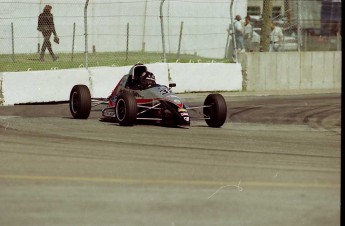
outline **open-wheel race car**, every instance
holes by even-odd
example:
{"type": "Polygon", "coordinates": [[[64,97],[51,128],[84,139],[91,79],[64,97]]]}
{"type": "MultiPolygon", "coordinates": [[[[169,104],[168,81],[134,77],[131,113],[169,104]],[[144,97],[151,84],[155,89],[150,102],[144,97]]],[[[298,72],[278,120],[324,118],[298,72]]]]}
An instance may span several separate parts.
{"type": "Polygon", "coordinates": [[[197,106],[188,106],[182,102],[180,98],[171,89],[177,85],[173,83],[168,86],[156,84],[154,75],[148,71],[146,66],[142,64],[136,64],[130,69],[129,73],[123,76],[114,89],[108,98],[92,98],[89,89],[86,85],[76,85],[71,89],[69,103],[71,115],[76,119],[88,119],[92,108],[101,105],[108,105],[102,111],[102,119],[114,121],[123,126],[131,126],[142,121],[152,121],[164,126],[179,127],[189,127],[191,118],[200,118],[205,120],[208,126],[213,127],[221,127],[225,122],[227,115],[227,108],[225,100],[221,94],[209,94],[206,98],[203,105],[197,106]],[[191,117],[188,110],[203,109],[200,112],[200,117],[191,117]]]}

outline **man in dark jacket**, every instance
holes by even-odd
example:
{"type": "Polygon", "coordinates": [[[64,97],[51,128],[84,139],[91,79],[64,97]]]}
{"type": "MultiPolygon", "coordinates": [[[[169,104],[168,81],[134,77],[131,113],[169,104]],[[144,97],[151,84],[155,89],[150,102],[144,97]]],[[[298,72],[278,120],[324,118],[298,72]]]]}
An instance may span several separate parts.
{"type": "Polygon", "coordinates": [[[47,48],[53,59],[53,61],[57,60],[58,57],[54,55],[51,45],[50,39],[52,32],[54,35],[54,41],[59,44],[59,39],[55,30],[55,24],[54,26],[53,16],[51,12],[52,7],[50,5],[46,5],[44,8],[43,13],[40,14],[38,18],[38,25],[37,30],[41,32],[44,38],[44,41],[41,49],[40,58],[41,61],[44,61],[44,56],[46,48],[47,48]]]}

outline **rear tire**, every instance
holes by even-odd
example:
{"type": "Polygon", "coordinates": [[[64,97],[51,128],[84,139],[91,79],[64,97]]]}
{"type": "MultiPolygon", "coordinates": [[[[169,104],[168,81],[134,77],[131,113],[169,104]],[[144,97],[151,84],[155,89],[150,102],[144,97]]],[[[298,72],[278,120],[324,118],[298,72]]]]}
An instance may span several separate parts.
{"type": "Polygon", "coordinates": [[[205,107],[203,110],[204,115],[208,117],[210,118],[205,120],[208,126],[213,127],[219,128],[220,127],[225,123],[227,115],[227,108],[225,100],[223,96],[219,94],[209,94],[206,98],[204,104],[205,105],[212,105],[209,107],[205,107]]]}
{"type": "Polygon", "coordinates": [[[132,126],[135,122],[137,118],[137,105],[135,96],[133,94],[126,92],[127,93],[120,94],[117,100],[115,108],[116,116],[118,123],[123,126],[132,126]]]}
{"type": "Polygon", "coordinates": [[[72,113],[73,118],[78,119],[86,119],[89,117],[91,110],[91,95],[89,89],[86,85],[75,85],[72,89],[70,95],[69,103],[70,109],[71,115],[72,113]]]}

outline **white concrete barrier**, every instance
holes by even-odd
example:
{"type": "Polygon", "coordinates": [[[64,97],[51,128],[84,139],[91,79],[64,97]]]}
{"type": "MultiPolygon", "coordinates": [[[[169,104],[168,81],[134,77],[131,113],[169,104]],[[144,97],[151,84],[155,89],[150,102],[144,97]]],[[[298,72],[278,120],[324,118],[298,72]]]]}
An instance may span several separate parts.
{"type": "Polygon", "coordinates": [[[171,82],[176,83],[176,87],[172,89],[177,93],[186,92],[211,91],[234,91],[242,89],[242,81],[241,64],[210,63],[195,63],[193,64],[169,63],[169,67],[171,82]]]}
{"type": "Polygon", "coordinates": [[[93,98],[94,97],[101,98],[109,96],[122,77],[129,72],[131,66],[127,66],[129,67],[107,67],[91,68],[90,67],[88,71],[90,76],[90,90],[93,98]]]}
{"type": "Polygon", "coordinates": [[[263,52],[253,53],[247,53],[248,86],[247,90],[252,91],[290,90],[327,89],[341,90],[341,67],[342,63],[341,58],[341,51],[329,51],[327,52],[289,52],[267,53],[263,52]]]}
{"type": "MultiPolygon", "coordinates": [[[[341,66],[342,62],[341,51],[334,52],[309,52],[247,53],[248,91],[256,91],[322,89],[328,89],[341,90],[341,81],[342,75],[341,66]]],[[[0,73],[0,104],[9,105],[25,103],[64,101],[68,100],[71,88],[76,84],[86,84],[90,89],[93,97],[108,97],[121,77],[129,72],[131,66],[124,67],[104,67],[85,69],[77,69],[42,71],[10,72],[0,73]]],[[[207,63],[157,63],[146,65],[149,71],[155,73],[157,83],[166,85],[170,82],[174,82],[177,86],[172,90],[177,93],[205,91],[234,91],[242,89],[241,64],[207,63]]]]}
{"type": "Polygon", "coordinates": [[[2,73],[2,92],[4,100],[3,105],[10,105],[22,103],[52,102],[57,101],[64,101],[69,99],[70,90],[71,90],[74,84],[84,84],[89,86],[89,78],[88,71],[84,69],[70,69],[66,70],[37,71],[17,72],[6,72],[2,73]]]}
{"type": "MultiPolygon", "coordinates": [[[[124,74],[128,74],[131,66],[123,67],[101,67],[85,69],[74,69],[62,70],[40,71],[12,72],[0,73],[0,77],[2,81],[0,89],[3,95],[3,105],[8,105],[28,103],[35,103],[65,101],[69,99],[70,91],[74,85],[79,84],[87,85],[90,89],[92,97],[108,97],[124,74]]],[[[241,66],[238,64],[229,64],[211,63],[205,64],[201,63],[185,64],[174,64],[156,63],[146,65],[149,71],[155,74],[157,83],[165,85],[169,85],[169,75],[172,82],[177,83],[177,87],[174,88],[174,92],[214,91],[223,91],[240,90],[242,78],[241,75],[241,66]]]]}

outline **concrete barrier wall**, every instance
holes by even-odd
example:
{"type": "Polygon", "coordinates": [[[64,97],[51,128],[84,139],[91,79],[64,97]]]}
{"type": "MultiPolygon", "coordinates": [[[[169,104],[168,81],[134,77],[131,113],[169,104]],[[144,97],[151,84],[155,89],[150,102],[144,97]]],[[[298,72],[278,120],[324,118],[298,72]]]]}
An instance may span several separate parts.
{"type": "Polygon", "coordinates": [[[38,102],[63,101],[69,98],[69,94],[74,84],[82,84],[89,85],[89,76],[87,70],[83,69],[77,69],[73,70],[61,70],[41,71],[19,72],[8,72],[2,73],[3,80],[2,83],[2,93],[4,100],[4,105],[12,105],[18,103],[33,103],[38,102]]]}
{"type": "MultiPolygon", "coordinates": [[[[83,84],[88,86],[91,92],[92,97],[108,97],[123,75],[127,74],[132,66],[125,67],[101,67],[85,69],[54,70],[48,71],[5,72],[0,74],[2,80],[1,87],[3,98],[3,105],[9,105],[25,103],[35,103],[50,102],[67,101],[69,98],[70,91],[75,84],[83,84]]],[[[173,64],[158,63],[154,64],[146,64],[148,70],[154,73],[158,84],[169,85],[169,79],[173,82],[177,83],[177,87],[173,88],[173,92],[214,91],[228,91],[241,90],[242,77],[240,64],[223,64],[215,63],[205,64],[201,63],[195,64],[173,64]]]]}
{"type": "MultiPolygon", "coordinates": [[[[310,52],[246,53],[246,61],[243,65],[247,68],[248,78],[248,91],[292,90],[325,89],[341,90],[341,51],[335,52],[310,52]]],[[[77,69],[42,71],[12,72],[0,73],[0,104],[9,105],[24,103],[63,101],[68,100],[71,88],[76,84],[86,84],[90,89],[93,97],[107,97],[123,75],[128,73],[131,66],[125,67],[104,67],[85,69],[77,69]]],[[[211,91],[238,91],[242,89],[241,64],[205,63],[194,63],[190,64],[178,63],[157,63],[155,64],[147,64],[148,69],[155,74],[157,83],[168,85],[170,79],[178,85],[172,90],[177,93],[186,92],[211,91]]]]}
{"type": "Polygon", "coordinates": [[[183,64],[176,63],[174,64],[169,64],[169,69],[171,77],[171,81],[177,84],[176,88],[174,88],[174,92],[182,92],[205,91],[238,91],[242,89],[242,79],[241,64],[208,63],[204,63],[188,64],[188,68],[183,64]]]}
{"type": "Polygon", "coordinates": [[[264,52],[254,53],[247,53],[247,57],[248,91],[290,90],[309,89],[330,89],[341,90],[341,54],[340,50],[335,52],[286,52],[268,53],[264,52]]]}

